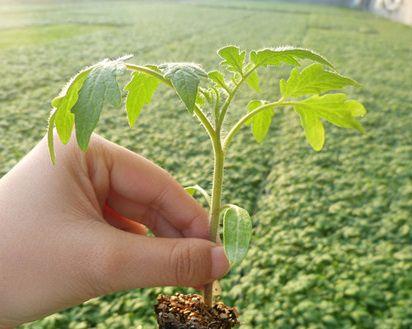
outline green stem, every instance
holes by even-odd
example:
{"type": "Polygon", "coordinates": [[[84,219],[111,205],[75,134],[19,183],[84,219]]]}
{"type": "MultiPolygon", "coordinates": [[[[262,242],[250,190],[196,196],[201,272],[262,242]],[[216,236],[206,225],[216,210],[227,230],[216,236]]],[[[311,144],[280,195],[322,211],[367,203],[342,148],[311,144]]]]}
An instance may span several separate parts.
{"type": "Polygon", "coordinates": [[[219,127],[218,126],[219,114],[220,94],[219,91],[215,88],[213,88],[214,91],[216,96],[216,100],[214,108],[214,114],[215,124],[215,128],[219,127]]]}
{"type": "Polygon", "coordinates": [[[210,213],[210,238],[212,242],[217,242],[218,238],[219,218],[221,206],[221,198],[223,179],[224,155],[222,149],[220,141],[217,146],[220,148],[214,150],[215,157],[214,162],[214,168],[213,181],[211,202],[210,213]]]}
{"type": "MultiPolygon", "coordinates": [[[[224,155],[219,135],[218,137],[213,145],[214,153],[214,164],[213,181],[211,201],[210,210],[210,240],[213,242],[218,242],[218,234],[221,205],[221,199],[223,180],[224,159],[224,155]]],[[[213,282],[205,286],[204,296],[204,300],[207,306],[211,307],[213,300],[213,282]]]]}
{"type": "Polygon", "coordinates": [[[204,128],[207,132],[212,142],[212,144],[214,144],[214,140],[218,139],[217,138],[216,132],[210,122],[198,106],[196,105],[194,109],[194,112],[197,117],[202,124],[204,128]]]}
{"type": "Polygon", "coordinates": [[[235,84],[235,86],[229,93],[228,97],[222,107],[218,122],[216,129],[218,131],[220,131],[222,127],[227,111],[238,89],[257,68],[257,66],[253,66],[249,71],[242,76],[242,78],[238,84],[235,84]]]}
{"type": "MultiPolygon", "coordinates": [[[[224,156],[220,136],[220,128],[215,130],[208,119],[197,105],[194,107],[194,113],[202,124],[207,132],[211,140],[213,146],[215,163],[214,164],[214,169],[213,184],[210,208],[210,240],[215,243],[218,239],[218,233],[221,202],[221,196],[223,177],[224,156]]],[[[135,71],[139,71],[155,77],[170,87],[174,88],[171,82],[160,73],[147,67],[130,64],[126,64],[127,69],[135,71]]],[[[204,299],[206,304],[210,307],[212,306],[213,296],[213,282],[205,286],[204,299]]]]}
{"type": "MultiPolygon", "coordinates": [[[[266,104],[245,115],[245,116],[240,119],[230,131],[222,144],[220,136],[221,124],[216,127],[216,138],[212,139],[214,152],[214,168],[212,194],[210,208],[210,239],[213,243],[218,241],[218,233],[220,222],[220,214],[226,205],[221,206],[223,180],[224,160],[226,151],[230,142],[234,136],[246,121],[261,111],[270,107],[275,107],[283,105],[288,105],[288,103],[283,102],[283,98],[277,102],[266,104]]],[[[207,306],[211,307],[213,302],[213,282],[206,285],[204,292],[204,301],[207,306]]],[[[230,96],[229,104],[234,94],[233,92],[230,96]]]]}
{"type": "Polygon", "coordinates": [[[171,87],[173,87],[172,83],[161,74],[161,73],[149,68],[150,67],[141,66],[133,64],[127,64],[129,63],[125,64],[127,69],[134,71],[137,71],[145,73],[155,77],[162,81],[164,83],[171,87]]]}

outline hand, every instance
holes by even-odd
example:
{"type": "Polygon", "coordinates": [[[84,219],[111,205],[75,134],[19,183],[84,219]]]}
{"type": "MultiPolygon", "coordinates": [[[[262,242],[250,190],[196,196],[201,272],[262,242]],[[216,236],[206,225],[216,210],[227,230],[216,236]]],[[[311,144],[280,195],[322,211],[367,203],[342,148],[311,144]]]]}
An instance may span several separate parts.
{"type": "Polygon", "coordinates": [[[94,297],[117,291],[143,287],[172,285],[185,286],[200,286],[224,275],[229,266],[222,247],[208,241],[208,215],[198,204],[167,172],[144,158],[95,135],[91,139],[89,151],[82,153],[73,141],[66,146],[56,145],[57,165],[51,165],[47,149],[47,141],[43,140],[14,168],[0,180],[0,328],[9,328],[80,303],[94,297]],[[150,228],[157,237],[146,237],[146,227],[150,228]]]}

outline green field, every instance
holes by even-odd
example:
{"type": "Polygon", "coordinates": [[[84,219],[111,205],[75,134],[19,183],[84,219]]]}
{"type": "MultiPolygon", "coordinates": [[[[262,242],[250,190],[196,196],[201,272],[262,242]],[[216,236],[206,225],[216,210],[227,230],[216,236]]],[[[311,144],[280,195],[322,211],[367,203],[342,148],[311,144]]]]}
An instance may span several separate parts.
{"type": "MultiPolygon", "coordinates": [[[[363,136],[327,125],[326,148],[320,153],[313,152],[305,141],[297,116],[287,112],[275,116],[269,138],[259,147],[254,141],[251,133],[246,127],[233,144],[226,168],[225,200],[245,206],[253,214],[254,232],[251,250],[247,259],[222,281],[224,301],[230,305],[237,305],[242,315],[242,328],[347,328],[412,329],[412,29],[363,12],[337,8],[268,1],[190,1],[68,2],[12,5],[0,0],[0,176],[4,175],[44,135],[50,100],[76,71],[103,58],[133,53],[135,63],[171,61],[195,61],[210,69],[217,63],[216,49],[227,44],[236,44],[247,49],[291,44],[316,49],[334,63],[339,71],[360,81],[364,88],[348,92],[364,103],[369,113],[362,121],[367,131],[363,136]]],[[[125,111],[113,110],[104,112],[97,131],[105,137],[144,155],[170,171],[183,184],[198,184],[209,188],[212,167],[209,140],[170,91],[165,89],[155,97],[154,105],[143,113],[134,129],[128,129],[125,111]]],[[[119,293],[90,301],[82,305],[51,316],[21,328],[137,328],[155,328],[152,310],[156,295],[161,292],[172,292],[171,287],[119,293]]],[[[275,99],[279,92],[273,80],[286,75],[286,69],[265,71],[265,78],[274,77],[261,96],[247,96],[275,99]]],[[[234,116],[244,113],[246,97],[239,97],[234,116]]]]}

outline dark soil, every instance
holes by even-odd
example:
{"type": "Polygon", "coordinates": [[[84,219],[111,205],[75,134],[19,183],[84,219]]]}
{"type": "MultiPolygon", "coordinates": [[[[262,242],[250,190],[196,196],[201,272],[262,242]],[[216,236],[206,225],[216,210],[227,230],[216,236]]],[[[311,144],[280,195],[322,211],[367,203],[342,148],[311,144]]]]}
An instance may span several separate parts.
{"type": "Polygon", "coordinates": [[[177,294],[173,296],[160,295],[157,299],[157,303],[155,307],[159,329],[228,329],[233,328],[239,325],[238,318],[238,314],[236,308],[231,308],[220,302],[213,305],[212,308],[207,307],[203,301],[203,297],[196,294],[185,295],[181,294],[177,294]]]}

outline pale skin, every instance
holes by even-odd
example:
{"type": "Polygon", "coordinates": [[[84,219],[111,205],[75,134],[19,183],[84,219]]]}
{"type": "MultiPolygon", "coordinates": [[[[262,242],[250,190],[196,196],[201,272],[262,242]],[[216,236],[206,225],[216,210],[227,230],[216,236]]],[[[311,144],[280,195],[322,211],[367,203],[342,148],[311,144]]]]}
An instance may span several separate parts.
{"type": "Polygon", "coordinates": [[[80,151],[73,140],[66,146],[56,143],[57,164],[53,166],[49,159],[45,138],[0,181],[0,329],[11,328],[83,302],[91,298],[117,291],[156,286],[186,286],[199,287],[223,276],[230,268],[222,247],[207,240],[209,236],[208,214],[168,173],[148,160],[93,134],[87,153],[80,151]],[[152,230],[156,237],[146,237],[147,228],[152,230]]]}

